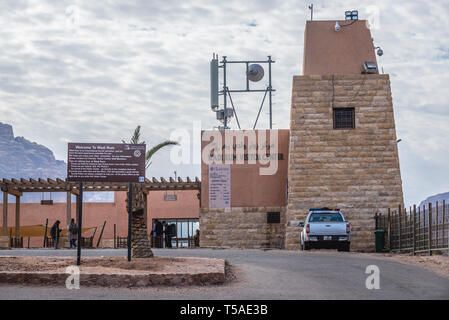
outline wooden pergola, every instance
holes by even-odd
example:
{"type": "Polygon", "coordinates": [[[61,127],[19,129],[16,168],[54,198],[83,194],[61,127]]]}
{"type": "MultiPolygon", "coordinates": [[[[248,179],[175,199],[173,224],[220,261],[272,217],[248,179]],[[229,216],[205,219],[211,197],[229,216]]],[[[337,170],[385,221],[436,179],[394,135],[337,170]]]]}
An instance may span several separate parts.
{"type": "MultiPolygon", "coordinates": [[[[16,197],[15,218],[15,234],[19,236],[20,224],[20,197],[27,192],[66,192],[67,196],[67,224],[69,224],[71,219],[71,195],[74,194],[77,199],[76,204],[77,208],[76,212],[78,212],[79,200],[79,184],[74,182],[69,182],[60,178],[52,179],[44,179],[40,178],[36,180],[31,178],[29,179],[4,179],[0,180],[0,188],[3,193],[3,219],[2,234],[7,237],[8,199],[8,194],[16,197]]],[[[201,192],[201,182],[197,177],[192,181],[188,176],[185,182],[179,176],[177,180],[170,177],[168,181],[161,176],[160,181],[153,177],[152,180],[146,178],[144,183],[142,183],[145,195],[147,196],[149,191],[186,190],[197,190],[201,192]]],[[[105,182],[83,182],[83,192],[96,192],[107,191],[111,192],[120,191],[128,191],[129,183],[105,182]]],[[[144,216],[146,218],[146,204],[144,216]]],[[[148,201],[146,196],[145,198],[145,203],[148,201]]]]}

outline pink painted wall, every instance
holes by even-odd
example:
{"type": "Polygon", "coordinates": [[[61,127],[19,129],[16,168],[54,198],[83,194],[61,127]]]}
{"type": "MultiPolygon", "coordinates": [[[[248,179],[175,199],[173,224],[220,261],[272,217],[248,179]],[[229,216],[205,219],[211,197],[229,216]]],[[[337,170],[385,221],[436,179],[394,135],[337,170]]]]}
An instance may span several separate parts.
{"type": "MultiPolygon", "coordinates": [[[[117,235],[123,237],[127,235],[128,218],[126,210],[126,192],[116,192],[114,197],[115,201],[111,203],[83,203],[83,227],[98,227],[94,241],[95,246],[104,221],[107,220],[102,239],[113,239],[114,223],[117,227],[117,235]]],[[[155,218],[199,218],[199,201],[197,197],[198,191],[187,191],[175,191],[178,197],[178,201],[164,201],[164,197],[165,191],[151,191],[148,197],[148,221],[150,222],[155,218]]],[[[48,223],[50,229],[56,220],[60,220],[64,229],[66,226],[66,203],[55,203],[52,205],[42,205],[39,203],[21,203],[20,210],[20,226],[43,224],[41,225],[45,225],[46,218],[50,219],[48,223]]],[[[15,203],[8,202],[8,227],[15,226],[15,203]]],[[[41,247],[43,242],[42,237],[33,237],[30,242],[30,247],[41,247]]],[[[71,208],[71,214],[72,218],[76,218],[76,205],[72,201],[71,208]]],[[[3,226],[3,204],[0,202],[0,218],[1,226],[3,226]]],[[[85,236],[91,236],[94,230],[82,234],[85,236]]],[[[27,239],[24,239],[24,247],[27,243],[27,239]]],[[[151,230],[151,222],[148,229],[151,230]]]]}
{"type": "MultiPolygon", "coordinates": [[[[282,159],[278,161],[278,167],[276,173],[272,175],[261,175],[259,171],[260,167],[267,167],[266,165],[262,165],[258,162],[253,164],[245,160],[243,164],[239,164],[235,161],[230,165],[231,175],[231,207],[244,207],[285,206],[287,197],[287,174],[289,147],[289,138],[290,130],[281,128],[278,132],[278,139],[277,143],[278,153],[282,155],[282,159]]],[[[209,208],[209,165],[202,160],[201,169],[201,204],[202,208],[209,208]]],[[[242,130],[226,130],[226,132],[220,131],[222,135],[223,154],[236,154],[236,151],[226,150],[226,140],[224,134],[237,134],[243,132],[242,130]]],[[[208,144],[214,142],[212,137],[209,141],[205,138],[201,143],[202,147],[202,154],[208,144]]],[[[270,144],[269,136],[267,133],[265,141],[257,141],[258,147],[264,144],[270,144]]],[[[244,154],[255,155],[256,151],[248,146],[245,150],[244,154]]],[[[248,139],[244,138],[244,144],[249,144],[248,139]]],[[[255,130],[256,140],[258,135],[259,130],[255,130]]],[[[207,133],[212,131],[203,131],[202,134],[207,133]]],[[[232,143],[237,143],[235,139],[232,143]]]]}
{"type": "Polygon", "coordinates": [[[373,42],[370,31],[367,27],[367,21],[363,20],[353,21],[338,20],[342,29],[338,32],[335,31],[335,25],[336,21],[307,21],[304,36],[303,75],[321,75],[344,74],[360,74],[364,69],[362,64],[366,61],[377,62],[373,42]]]}

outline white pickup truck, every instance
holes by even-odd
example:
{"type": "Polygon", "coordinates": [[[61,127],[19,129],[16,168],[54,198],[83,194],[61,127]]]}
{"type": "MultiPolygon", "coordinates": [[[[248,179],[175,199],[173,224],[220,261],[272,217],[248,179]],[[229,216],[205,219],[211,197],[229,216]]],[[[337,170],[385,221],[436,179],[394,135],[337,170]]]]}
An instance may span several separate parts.
{"type": "Polygon", "coordinates": [[[303,228],[300,237],[301,250],[309,250],[312,248],[335,248],[339,251],[349,251],[350,249],[351,231],[349,222],[346,221],[342,213],[339,209],[320,208],[318,209],[310,209],[305,222],[301,222],[297,225],[303,228]]]}

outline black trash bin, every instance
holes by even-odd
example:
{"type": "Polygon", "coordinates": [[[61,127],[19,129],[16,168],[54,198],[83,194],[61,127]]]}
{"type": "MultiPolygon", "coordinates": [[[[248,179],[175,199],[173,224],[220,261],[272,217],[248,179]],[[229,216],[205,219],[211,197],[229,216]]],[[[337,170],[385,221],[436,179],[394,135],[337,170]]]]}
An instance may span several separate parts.
{"type": "Polygon", "coordinates": [[[385,248],[385,231],[383,230],[375,230],[375,251],[378,252],[382,252],[385,248]]]}

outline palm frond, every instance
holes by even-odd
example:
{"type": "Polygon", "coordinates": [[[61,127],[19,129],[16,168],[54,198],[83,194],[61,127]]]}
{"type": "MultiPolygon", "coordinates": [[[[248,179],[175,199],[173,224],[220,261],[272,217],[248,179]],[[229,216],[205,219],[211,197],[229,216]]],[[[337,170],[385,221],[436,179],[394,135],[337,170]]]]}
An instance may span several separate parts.
{"type": "MultiPolygon", "coordinates": [[[[141,134],[140,131],[141,127],[139,124],[134,131],[134,132],[129,143],[129,144],[146,144],[146,142],[144,141],[139,141],[140,139],[141,134]]],[[[129,142],[127,142],[124,140],[122,140],[122,143],[126,144],[129,142]]]]}
{"type": "Polygon", "coordinates": [[[163,148],[170,145],[179,145],[179,143],[175,141],[165,140],[167,141],[162,142],[148,150],[146,153],[146,168],[148,168],[151,163],[150,160],[153,155],[158,151],[163,148]]]}
{"type": "Polygon", "coordinates": [[[141,133],[140,135],[140,130],[141,126],[139,125],[138,125],[135,130],[131,139],[131,143],[134,144],[139,144],[140,137],[141,133]]]}

